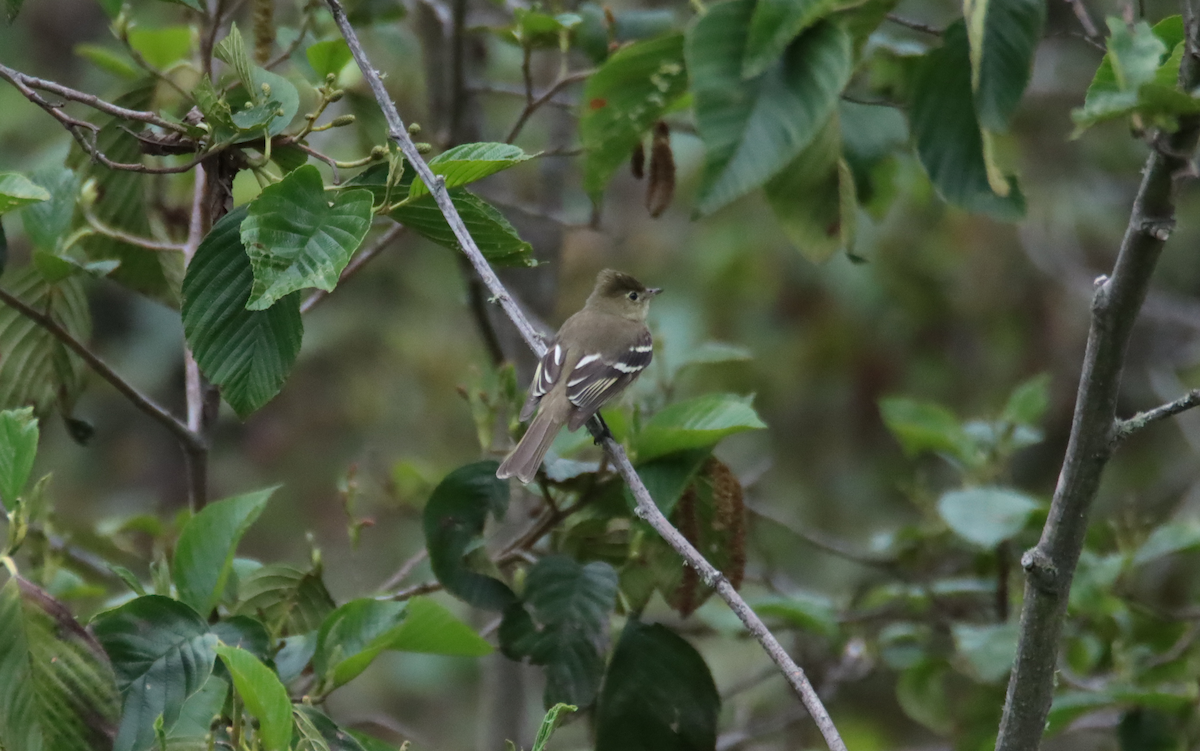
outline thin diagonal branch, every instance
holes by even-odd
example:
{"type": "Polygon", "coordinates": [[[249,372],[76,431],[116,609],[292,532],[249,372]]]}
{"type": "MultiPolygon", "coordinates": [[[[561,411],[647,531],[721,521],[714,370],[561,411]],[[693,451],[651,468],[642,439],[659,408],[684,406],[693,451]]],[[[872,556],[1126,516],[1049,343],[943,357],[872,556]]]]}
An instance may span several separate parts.
{"type": "Polygon", "coordinates": [[[527,104],[518,117],[513,127],[506,138],[505,143],[512,143],[520,133],[529,119],[539,109],[553,99],[555,95],[568,86],[583,80],[593,74],[595,70],[584,70],[565,75],[560,78],[538,97],[532,98],[531,82],[527,79],[527,104]]]}
{"type": "Polygon", "coordinates": [[[935,36],[942,36],[943,30],[931,25],[909,19],[898,15],[889,13],[886,17],[887,20],[895,24],[923,33],[935,36]]]}
{"type": "Polygon", "coordinates": [[[199,439],[184,423],[135,388],[114,371],[93,352],[51,317],[33,308],[4,289],[0,289],[0,301],[40,326],[74,352],[94,371],[111,384],[135,406],[169,430],[186,447],[195,445],[199,439]]]}
{"type": "Polygon", "coordinates": [[[1118,444],[1133,434],[1143,429],[1154,422],[1169,418],[1200,405],[1200,389],[1195,389],[1178,399],[1163,405],[1137,414],[1127,419],[1116,421],[1111,439],[1114,445],[1118,444]]]}
{"type": "Polygon", "coordinates": [[[1073,11],[1083,28],[1087,38],[1091,40],[1104,40],[1082,0],[1066,0],[1071,6],[1073,11]]]}
{"type": "MultiPolygon", "coordinates": [[[[612,463],[630,488],[637,502],[637,512],[697,571],[708,586],[713,587],[760,643],[779,668],[814,720],[831,751],[846,751],[846,747],[820,698],[805,674],[725,577],[708,562],[669,522],[657,507],[620,444],[607,435],[602,442],[612,463]]],[[[450,198],[443,179],[433,174],[412,140],[379,74],[369,60],[339,0],[326,0],[334,19],[373,92],[389,126],[389,138],[396,142],[411,166],[429,189],[457,240],[481,279],[512,321],[528,345],[540,359],[547,346],[492,270],[465,226],[450,198]]],[[[599,430],[599,425],[594,419],[588,429],[599,430]]]]}

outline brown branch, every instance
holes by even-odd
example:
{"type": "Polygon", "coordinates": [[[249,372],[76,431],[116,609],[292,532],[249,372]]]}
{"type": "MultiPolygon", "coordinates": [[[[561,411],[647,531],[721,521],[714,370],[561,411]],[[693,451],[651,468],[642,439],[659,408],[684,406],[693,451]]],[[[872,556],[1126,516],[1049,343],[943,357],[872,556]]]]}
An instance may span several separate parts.
{"type": "Polygon", "coordinates": [[[943,30],[928,24],[923,23],[902,17],[895,14],[889,13],[886,17],[887,20],[895,24],[923,33],[935,36],[942,36],[943,30]]]}
{"type": "MultiPolygon", "coordinates": [[[[1059,644],[1073,574],[1083,547],[1090,509],[1099,488],[1102,472],[1112,451],[1117,402],[1125,356],[1133,325],[1145,299],[1159,256],[1175,222],[1175,177],[1187,169],[1200,132],[1200,119],[1193,115],[1181,119],[1175,134],[1159,134],[1143,170],[1143,176],[1115,265],[1109,277],[1098,281],[1092,303],[1091,322],[1070,437],[1050,511],[1038,544],[1024,555],[1021,562],[1027,574],[1017,655],[1010,681],[996,746],[997,751],[1026,751],[1039,747],[1053,695],[1059,644]]],[[[1197,18],[1190,0],[1184,4],[1186,50],[1180,70],[1180,87],[1189,91],[1200,81],[1200,62],[1197,58],[1197,18]]]]}
{"type": "MultiPolygon", "coordinates": [[[[339,285],[345,282],[359,272],[363,267],[384,250],[393,242],[405,233],[406,227],[399,224],[394,224],[369,246],[357,254],[342,271],[338,281],[339,285]]],[[[321,290],[316,290],[303,301],[300,309],[302,314],[310,311],[327,298],[332,293],[321,290]]]]}
{"type": "Polygon", "coordinates": [[[531,116],[564,88],[585,79],[594,73],[594,70],[584,70],[562,76],[541,95],[532,99],[531,81],[527,80],[527,103],[505,140],[505,143],[512,143],[520,133],[531,116]]]}

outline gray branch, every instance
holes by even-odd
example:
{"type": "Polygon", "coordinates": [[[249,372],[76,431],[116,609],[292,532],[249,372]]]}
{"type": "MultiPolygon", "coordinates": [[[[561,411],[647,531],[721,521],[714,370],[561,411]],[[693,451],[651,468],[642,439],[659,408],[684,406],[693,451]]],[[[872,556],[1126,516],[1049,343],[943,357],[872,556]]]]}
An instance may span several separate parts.
{"type": "MultiPolygon", "coordinates": [[[[1157,261],[1175,222],[1174,186],[1176,177],[1185,174],[1200,131],[1200,120],[1191,116],[1182,118],[1176,134],[1159,134],[1144,167],[1144,174],[1112,274],[1098,284],[1092,301],[1091,323],[1069,441],[1050,511],[1038,544],[1021,558],[1027,574],[1017,657],[1010,680],[996,746],[997,751],[1031,751],[1039,746],[1053,696],[1059,644],[1073,574],[1083,546],[1091,506],[1120,426],[1115,413],[1125,355],[1133,325],[1144,302],[1157,261]]],[[[1187,48],[1179,75],[1182,88],[1189,91],[1200,81],[1200,63],[1196,55],[1197,22],[1193,8],[1184,3],[1187,48]]]]}
{"type": "Polygon", "coordinates": [[[1193,389],[1182,397],[1171,402],[1137,414],[1127,419],[1117,421],[1114,427],[1111,439],[1114,447],[1133,434],[1158,421],[1172,417],[1200,405],[1200,389],[1193,389]]]}
{"type": "MultiPolygon", "coordinates": [[[[846,747],[822,702],[805,674],[723,575],[717,570],[677,531],[661,513],[620,445],[609,437],[603,442],[611,461],[630,488],[637,502],[637,513],[650,524],[727,603],[780,669],[816,723],[831,751],[846,751],[846,747]]],[[[545,342],[501,283],[472,238],[452,202],[442,179],[434,176],[412,140],[378,73],[371,63],[347,18],[339,0],[327,0],[330,10],[358,65],[371,88],[389,126],[389,138],[396,142],[407,160],[430,191],[464,252],[485,285],[538,357],[546,351],[545,342]]]]}

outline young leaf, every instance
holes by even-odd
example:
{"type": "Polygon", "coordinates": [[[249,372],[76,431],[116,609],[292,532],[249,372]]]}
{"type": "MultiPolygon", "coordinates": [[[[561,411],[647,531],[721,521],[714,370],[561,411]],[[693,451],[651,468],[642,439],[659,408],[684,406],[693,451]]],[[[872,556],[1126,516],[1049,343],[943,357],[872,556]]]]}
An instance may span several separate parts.
{"type": "Polygon", "coordinates": [[[261,513],[277,486],[209,504],[189,520],[182,530],[176,548],[172,572],[179,599],[204,615],[210,613],[220,600],[231,569],[237,543],[261,513]]]}
{"type": "Polygon", "coordinates": [[[850,38],[839,26],[827,22],[814,26],[790,44],[781,60],[760,76],[744,81],[742,71],[747,41],[747,26],[754,7],[754,0],[733,0],[716,5],[696,22],[687,35],[686,58],[693,82],[697,126],[706,154],[697,212],[706,215],[759,187],[786,167],[819,133],[832,114],[852,69],[850,38]]]}
{"type": "Polygon", "coordinates": [[[716,747],[716,728],[720,699],[708,668],[703,659],[689,643],[660,624],[647,625],[630,618],[616,647],[607,671],[597,710],[596,751],[710,751],[716,747]]]}
{"type": "Polygon", "coordinates": [[[925,451],[943,452],[952,455],[959,455],[962,447],[968,440],[958,419],[951,411],[941,405],[930,402],[925,402],[905,397],[893,397],[880,399],[879,406],[884,423],[900,444],[907,456],[913,457],[925,451]]]}
{"type": "Polygon", "coordinates": [[[567,556],[553,555],[541,559],[530,571],[526,580],[525,601],[506,608],[500,628],[501,645],[506,655],[514,659],[529,658],[534,664],[543,665],[546,671],[545,706],[550,707],[558,703],[589,706],[595,699],[604,668],[604,658],[598,647],[607,644],[606,636],[609,617],[615,605],[617,575],[609,564],[597,560],[583,566],[567,556]]]}
{"type": "Polygon", "coordinates": [[[982,127],[995,132],[1006,132],[1011,117],[1018,105],[1031,75],[1035,50],[1041,39],[1047,4],[1041,0],[968,0],[963,4],[970,47],[970,57],[975,104],[982,127]]]}
{"type": "Polygon", "coordinates": [[[249,102],[249,109],[256,111],[240,122],[243,132],[234,138],[235,142],[262,139],[264,128],[269,136],[279,135],[287,127],[298,112],[300,102],[297,88],[286,78],[259,67],[253,67],[250,73],[253,83],[251,88],[239,87],[229,93],[228,98],[234,123],[238,126],[238,113],[246,111],[249,102]]]}
{"type": "Polygon", "coordinates": [[[29,478],[36,455],[39,433],[37,420],[34,416],[32,408],[0,411],[0,504],[9,509],[13,509],[29,478]]]}
{"type": "Polygon", "coordinates": [[[585,150],[584,189],[597,201],[612,176],[623,164],[642,137],[686,91],[688,77],[684,66],[683,35],[677,33],[621,47],[586,82],[579,133],[585,150]]]}
{"type": "Polygon", "coordinates": [[[578,707],[562,703],[558,703],[551,707],[547,712],[536,736],[531,751],[544,751],[548,742],[566,714],[577,712],[578,707]]]}
{"type": "Polygon", "coordinates": [[[938,513],[951,529],[961,537],[985,549],[994,549],[1000,542],[1012,538],[1024,528],[1032,512],[1039,507],[1037,502],[1025,495],[1009,489],[994,487],[983,487],[946,492],[938,501],[938,513]]]}
{"type": "Polygon", "coordinates": [[[235,688],[250,714],[259,720],[258,736],[264,751],[288,751],[292,736],[292,706],[286,690],[274,672],[249,652],[235,647],[220,645],[215,648],[231,675],[235,688]]]}
{"type": "Polygon", "coordinates": [[[1002,419],[1017,425],[1023,425],[1032,426],[1037,424],[1042,418],[1049,405],[1050,374],[1042,373],[1027,380],[1016,387],[1010,396],[1003,412],[1002,419]]]}
{"type": "Polygon", "coordinates": [[[202,688],[210,676],[216,656],[217,636],[210,632],[207,622],[188,605],[164,596],[148,595],[135,599],[116,609],[103,613],[92,625],[92,630],[112,661],[124,703],[120,729],[114,747],[115,751],[142,751],[153,747],[155,739],[154,723],[161,716],[164,728],[173,728],[186,700],[202,688]]]}
{"type": "Polygon", "coordinates": [[[389,647],[405,618],[406,603],[360,598],[347,603],[330,614],[320,628],[313,663],[314,672],[320,680],[330,680],[335,687],[343,685],[357,676],[383,651],[389,647]]]}
{"type": "Polygon", "coordinates": [[[288,294],[309,287],[332,291],[338,282],[339,276],[370,228],[372,200],[371,192],[362,189],[338,191],[329,202],[319,170],[314,165],[305,165],[288,174],[279,182],[268,186],[250,206],[241,227],[241,238],[253,269],[254,281],[246,309],[253,311],[266,310],[288,294]]]}
{"type": "MultiPolygon", "coordinates": [[[[446,188],[450,189],[471,183],[533,158],[518,147],[500,143],[467,143],[451,148],[429,161],[429,166],[435,175],[443,176],[446,188]]],[[[409,193],[410,200],[430,193],[418,175],[413,181],[409,193]]]]}
{"type": "Polygon", "coordinates": [[[465,656],[483,656],[493,653],[493,647],[469,626],[456,618],[449,610],[434,600],[427,597],[416,597],[408,601],[406,616],[394,634],[388,648],[394,650],[430,654],[465,656]]]}
{"type": "Polygon", "coordinates": [[[49,200],[51,196],[48,191],[20,173],[8,172],[0,172],[0,215],[18,208],[49,200]]]}
{"type": "Polygon", "coordinates": [[[120,715],[120,698],[111,664],[100,645],[74,618],[65,607],[36,586],[18,577],[12,577],[0,591],[0,746],[9,749],[43,749],[57,751],[106,751],[112,748],[120,715]]]}
{"type": "Polygon", "coordinates": [[[301,740],[296,747],[299,751],[367,751],[369,750],[352,735],[338,726],[333,720],[313,707],[305,705],[298,705],[293,708],[296,732],[301,740]]]}
{"type": "Polygon", "coordinates": [[[463,559],[467,551],[481,536],[489,512],[501,519],[506,510],[509,498],[509,484],[495,477],[497,462],[483,461],[457,468],[444,478],[434,490],[423,511],[425,539],[433,572],[448,592],[476,607],[500,611],[517,600],[509,586],[498,579],[470,570],[463,559]]]}
{"type": "Polygon", "coordinates": [[[319,571],[306,571],[284,564],[272,564],[260,568],[240,579],[238,587],[239,602],[236,609],[237,614],[262,618],[271,632],[280,635],[304,634],[318,629],[324,620],[336,607],[321,578],[319,571]]]}
{"type": "MultiPolygon", "coordinates": [[[[466,227],[487,260],[494,265],[519,266],[532,266],[532,246],[521,239],[509,221],[495,207],[464,189],[450,190],[450,196],[466,227]]],[[[392,218],[434,243],[461,252],[459,243],[431,195],[425,195],[410,203],[405,203],[389,213],[392,218]]]]}
{"type": "Polygon", "coordinates": [[[186,339],[202,371],[214,383],[221,387],[222,396],[243,419],[278,394],[299,352],[303,330],[298,293],[281,300],[266,311],[246,311],[254,279],[252,268],[241,241],[239,228],[248,211],[242,206],[223,217],[201,243],[184,279],[182,316],[186,339]]]}
{"type": "Polygon", "coordinates": [[[1012,220],[1024,215],[1024,200],[1013,177],[1000,176],[986,141],[990,136],[982,131],[973,104],[971,82],[970,53],[965,25],[957,21],[944,31],[942,46],[926,54],[918,66],[914,77],[910,119],[919,158],[939,194],[948,202],[970,211],[989,214],[1001,220],[1012,220]]]}
{"type": "Polygon", "coordinates": [[[751,398],[727,394],[710,394],[670,405],[654,415],[645,425],[637,438],[636,447],[639,460],[646,460],[670,453],[712,446],[728,435],[768,427],[758,416],[751,404],[751,398]]]}
{"type": "Polygon", "coordinates": [[[307,60],[320,80],[324,81],[330,73],[336,78],[352,59],[352,55],[345,40],[340,38],[318,42],[311,45],[305,51],[307,60]]]}
{"type": "Polygon", "coordinates": [[[751,17],[742,68],[742,78],[751,79],[763,73],[782,56],[789,43],[805,30],[840,6],[857,3],[846,0],[757,0],[751,17]]]}
{"type": "MultiPolygon", "coordinates": [[[[244,41],[237,24],[233,22],[227,35],[214,49],[214,55],[232,68],[239,81],[249,90],[256,84],[254,80],[252,71],[254,67],[247,52],[244,41]]],[[[257,92],[253,92],[249,95],[252,100],[257,98],[257,92]]]]}

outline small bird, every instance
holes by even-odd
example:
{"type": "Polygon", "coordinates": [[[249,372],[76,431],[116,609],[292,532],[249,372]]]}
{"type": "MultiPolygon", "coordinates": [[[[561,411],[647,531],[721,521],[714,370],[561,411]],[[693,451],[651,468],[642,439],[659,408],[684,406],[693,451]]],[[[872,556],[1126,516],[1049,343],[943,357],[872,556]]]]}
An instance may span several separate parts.
{"type": "Polygon", "coordinates": [[[583,308],[564,323],[535,370],[527,399],[520,415],[522,422],[538,412],[523,437],[497,470],[498,479],[516,477],[526,484],[533,479],[547,451],[564,424],[573,432],[583,425],[604,405],[622,392],[652,361],[653,339],[645,323],[651,299],[661,293],[661,288],[648,288],[627,274],[607,269],[598,274],[594,288],[583,308]]]}

